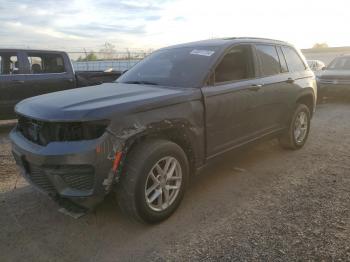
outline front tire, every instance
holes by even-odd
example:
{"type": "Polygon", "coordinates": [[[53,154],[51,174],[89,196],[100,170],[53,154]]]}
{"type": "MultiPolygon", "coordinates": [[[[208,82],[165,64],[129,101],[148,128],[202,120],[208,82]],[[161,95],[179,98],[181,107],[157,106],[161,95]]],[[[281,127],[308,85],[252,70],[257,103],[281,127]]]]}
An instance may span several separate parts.
{"type": "Polygon", "coordinates": [[[307,140],[310,128],[310,120],[311,116],[309,108],[303,104],[298,104],[290,122],[288,129],[283,133],[279,139],[280,144],[283,148],[295,150],[302,148],[307,140]]]}
{"type": "Polygon", "coordinates": [[[128,155],[126,161],[125,172],[122,173],[120,182],[117,189],[117,198],[119,205],[124,213],[138,221],[150,223],[156,223],[166,219],[177,209],[183,197],[188,180],[189,172],[189,166],[187,156],[181,147],[171,141],[151,139],[153,140],[147,140],[137,145],[128,155]]]}

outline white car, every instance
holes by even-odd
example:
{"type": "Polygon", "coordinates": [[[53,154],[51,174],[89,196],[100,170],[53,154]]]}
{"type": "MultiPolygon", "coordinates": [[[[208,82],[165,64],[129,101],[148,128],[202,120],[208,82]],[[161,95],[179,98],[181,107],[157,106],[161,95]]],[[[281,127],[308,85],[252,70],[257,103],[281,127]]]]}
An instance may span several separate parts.
{"type": "Polygon", "coordinates": [[[307,62],[311,70],[317,75],[321,70],[325,68],[325,64],[322,61],[318,60],[307,60],[307,62]]]}

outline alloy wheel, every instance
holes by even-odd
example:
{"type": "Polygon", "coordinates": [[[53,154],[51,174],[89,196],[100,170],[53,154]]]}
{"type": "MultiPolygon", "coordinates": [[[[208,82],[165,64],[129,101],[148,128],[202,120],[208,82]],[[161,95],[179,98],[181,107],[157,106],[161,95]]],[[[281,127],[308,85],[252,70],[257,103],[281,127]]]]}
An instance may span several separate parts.
{"type": "Polygon", "coordinates": [[[154,211],[158,212],[163,211],[169,207],[176,199],[180,191],[182,180],[182,173],[181,166],[179,162],[175,157],[168,156],[159,160],[152,168],[148,174],[146,181],[145,188],[145,196],[148,207],[154,211]]]}
{"type": "Polygon", "coordinates": [[[294,138],[295,140],[298,144],[303,143],[307,135],[308,127],[308,118],[307,114],[303,111],[302,111],[300,112],[299,112],[296,118],[294,126],[294,138]]]}

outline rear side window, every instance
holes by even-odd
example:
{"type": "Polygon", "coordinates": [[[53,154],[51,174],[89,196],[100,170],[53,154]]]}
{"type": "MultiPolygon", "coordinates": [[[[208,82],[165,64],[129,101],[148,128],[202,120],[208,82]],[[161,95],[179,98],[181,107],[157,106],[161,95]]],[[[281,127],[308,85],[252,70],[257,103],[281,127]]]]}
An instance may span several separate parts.
{"type": "Polygon", "coordinates": [[[28,53],[28,58],[30,66],[30,69],[32,74],[50,73],[61,73],[65,72],[64,63],[63,57],[61,55],[57,54],[52,54],[32,53],[28,53]]]}
{"type": "Polygon", "coordinates": [[[19,63],[17,53],[0,53],[0,75],[7,75],[18,74],[19,72],[19,63]]]}
{"type": "Polygon", "coordinates": [[[226,54],[218,65],[215,70],[215,83],[220,83],[232,81],[236,81],[245,79],[249,79],[255,77],[253,58],[252,53],[251,46],[244,45],[234,47],[226,54]]]}
{"type": "Polygon", "coordinates": [[[286,61],[283,53],[281,47],[277,47],[277,50],[280,62],[281,68],[281,72],[283,73],[288,72],[288,69],[286,61]]]}
{"type": "Polygon", "coordinates": [[[263,76],[268,76],[278,74],[281,72],[281,69],[278,55],[275,46],[271,45],[256,45],[257,54],[259,59],[261,68],[261,72],[263,76]]]}
{"type": "Polygon", "coordinates": [[[290,72],[295,72],[304,71],[306,68],[304,63],[299,55],[293,48],[285,46],[283,46],[282,49],[287,62],[288,68],[290,72]]]}

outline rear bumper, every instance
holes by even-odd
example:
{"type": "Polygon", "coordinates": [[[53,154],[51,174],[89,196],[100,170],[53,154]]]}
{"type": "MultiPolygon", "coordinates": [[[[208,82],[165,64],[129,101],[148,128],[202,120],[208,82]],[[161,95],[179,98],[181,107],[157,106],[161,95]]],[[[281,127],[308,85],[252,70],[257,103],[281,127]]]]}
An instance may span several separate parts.
{"type": "Polygon", "coordinates": [[[113,148],[109,145],[111,140],[110,134],[106,133],[98,139],[92,140],[65,142],[52,142],[45,146],[35,144],[28,140],[15,128],[10,132],[13,154],[17,164],[26,180],[40,191],[50,196],[55,199],[67,199],[83,207],[90,209],[100,202],[108,192],[103,184],[103,182],[111,171],[112,165],[112,159],[109,158],[110,153],[107,149],[113,148]]]}

